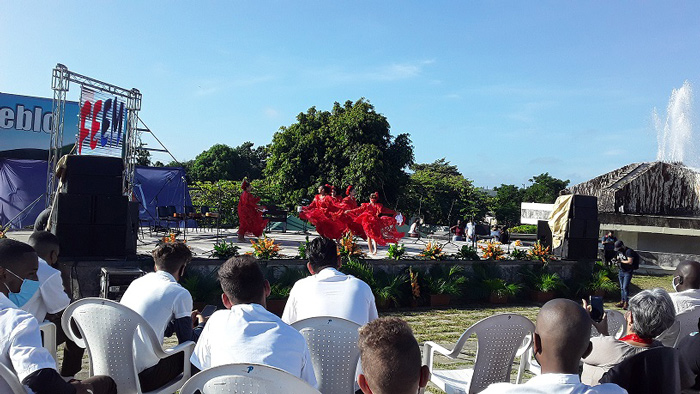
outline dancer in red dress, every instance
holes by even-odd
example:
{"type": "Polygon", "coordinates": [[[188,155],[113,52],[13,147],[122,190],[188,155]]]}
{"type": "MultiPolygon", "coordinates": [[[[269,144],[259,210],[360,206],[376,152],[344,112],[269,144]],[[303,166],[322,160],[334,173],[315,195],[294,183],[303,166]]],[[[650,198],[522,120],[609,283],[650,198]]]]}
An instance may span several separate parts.
{"type": "Polygon", "coordinates": [[[345,224],[345,231],[342,233],[349,231],[354,235],[366,240],[367,237],[361,223],[357,223],[356,219],[359,213],[353,214],[349,212],[358,208],[358,205],[355,196],[355,188],[353,185],[349,185],[346,190],[346,197],[342,201],[340,205],[342,212],[339,217],[339,220],[345,224]]]}
{"type": "Polygon", "coordinates": [[[351,215],[357,214],[355,222],[361,224],[365,232],[368,239],[369,251],[372,255],[377,255],[377,244],[384,246],[389,243],[396,243],[405,235],[396,230],[396,221],[394,217],[396,212],[384,207],[379,201],[379,196],[377,192],[370,194],[370,202],[362,204],[359,208],[345,212],[351,215]],[[384,214],[389,216],[380,216],[384,214]]]}
{"type": "Polygon", "coordinates": [[[262,218],[262,211],[264,207],[258,205],[260,198],[252,195],[251,192],[252,187],[250,183],[244,179],[241,185],[243,191],[240,197],[238,207],[239,220],[238,239],[239,242],[243,242],[246,234],[251,234],[257,237],[261,236],[268,222],[269,221],[262,218]]]}
{"type": "Polygon", "coordinates": [[[318,192],[311,204],[302,208],[299,216],[303,220],[309,221],[320,235],[330,239],[340,239],[345,228],[345,224],[338,220],[339,213],[342,212],[340,207],[336,205],[331,194],[331,185],[323,185],[318,187],[318,192]]]}

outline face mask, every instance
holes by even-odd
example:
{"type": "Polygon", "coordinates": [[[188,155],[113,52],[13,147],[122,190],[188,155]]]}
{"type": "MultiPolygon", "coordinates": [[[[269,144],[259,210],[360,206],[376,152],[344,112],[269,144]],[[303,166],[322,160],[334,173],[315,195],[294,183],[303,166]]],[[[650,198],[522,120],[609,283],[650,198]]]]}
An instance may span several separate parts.
{"type": "Polygon", "coordinates": [[[675,276],[672,280],[672,286],[675,292],[678,292],[678,287],[680,283],[677,284],[676,281],[677,278],[680,279],[680,276],[675,276]]]}
{"type": "Polygon", "coordinates": [[[9,291],[8,295],[8,299],[16,305],[16,306],[21,308],[24,305],[34,296],[39,289],[40,285],[38,281],[27,279],[23,279],[8,269],[5,270],[10,273],[22,281],[19,293],[13,293],[5,283],[5,285],[9,291]]]}

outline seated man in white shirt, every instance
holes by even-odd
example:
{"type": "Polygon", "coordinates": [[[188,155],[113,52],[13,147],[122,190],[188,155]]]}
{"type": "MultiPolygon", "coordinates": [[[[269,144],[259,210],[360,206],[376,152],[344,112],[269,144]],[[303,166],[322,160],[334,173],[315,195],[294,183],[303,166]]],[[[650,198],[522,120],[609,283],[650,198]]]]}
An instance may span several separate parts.
{"type": "Polygon", "coordinates": [[[193,367],[200,370],[231,363],[257,363],[282,369],[316,387],[317,384],[307,344],[303,336],[296,330],[283,322],[275,315],[265,309],[266,299],[270,292],[270,286],[254,258],[247,256],[229,258],[218,270],[218,277],[223,291],[222,300],[226,310],[219,310],[211,316],[201,335],[191,358],[193,367]]]}
{"type": "MultiPolygon", "coordinates": [[[[135,280],[129,285],[120,302],[138,313],[150,324],[161,343],[165,337],[175,333],[179,343],[197,340],[204,326],[204,318],[198,313],[193,314],[193,302],[191,294],[178,283],[192,257],[190,249],[183,243],[163,243],[153,251],[154,267],[155,271],[135,280]],[[198,325],[194,328],[195,320],[198,325]]],[[[156,356],[150,344],[137,338],[135,349],[136,364],[142,391],[151,391],[163,386],[182,373],[185,360],[182,352],[161,360],[156,356]]]]}
{"type": "Polygon", "coordinates": [[[82,368],[82,360],[85,350],[66,337],[61,324],[62,311],[70,304],[70,299],[64,289],[61,272],[56,267],[60,251],[59,240],[55,235],[47,231],[34,231],[29,238],[28,244],[33,247],[39,258],[39,263],[37,273],[39,284],[38,296],[31,299],[21,308],[34,316],[40,324],[46,319],[56,325],[56,345],[65,344],[62,363],[60,373],[64,378],[69,379],[75,376],[82,368]]]}
{"type": "Polygon", "coordinates": [[[430,375],[428,366],[422,365],[420,348],[409,325],[404,321],[395,317],[385,317],[373,321],[363,326],[360,330],[358,343],[361,355],[361,361],[365,371],[358,378],[358,382],[363,394],[415,394],[427,385],[430,375]]]}
{"type": "Polygon", "coordinates": [[[683,313],[694,311],[700,318],[700,262],[694,261],[682,261],[676,268],[672,282],[675,293],[669,293],[677,315],[683,313]]]}
{"type": "Polygon", "coordinates": [[[326,316],[341,318],[363,325],[378,317],[374,296],[370,288],[365,282],[350,275],[345,275],[339,271],[341,260],[337,253],[337,247],[335,241],[320,236],[310,242],[307,249],[308,262],[306,266],[312,275],[296,282],[291,291],[281,319],[288,324],[311,317],[326,316]]]}
{"type": "Polygon", "coordinates": [[[511,393],[573,394],[606,393],[626,393],[625,390],[614,384],[609,383],[591,387],[581,383],[578,373],[580,359],[591,351],[590,335],[591,327],[591,319],[589,315],[579,304],[567,299],[556,299],[546,303],[541,309],[537,317],[533,344],[534,356],[541,366],[541,375],[532,378],[524,384],[496,383],[489,386],[482,394],[511,393]]]}
{"type": "MultiPolygon", "coordinates": [[[[15,240],[7,239],[0,239],[0,299],[0,363],[15,373],[21,383],[32,392],[39,394],[116,393],[116,385],[111,378],[104,376],[97,376],[81,381],[66,382],[56,370],[56,363],[49,352],[42,345],[41,336],[37,320],[27,312],[17,308],[14,302],[10,301],[9,296],[15,300],[23,298],[30,293],[26,289],[38,289],[30,283],[35,280],[38,258],[31,246],[15,240]]],[[[0,378],[0,393],[9,393],[11,388],[0,378]]]]}

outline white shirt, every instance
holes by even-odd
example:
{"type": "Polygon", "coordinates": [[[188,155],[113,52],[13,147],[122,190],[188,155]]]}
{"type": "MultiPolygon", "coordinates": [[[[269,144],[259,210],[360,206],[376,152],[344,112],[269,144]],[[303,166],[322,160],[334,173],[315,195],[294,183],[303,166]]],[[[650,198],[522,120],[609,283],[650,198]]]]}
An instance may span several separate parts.
{"type": "MultiPolygon", "coordinates": [[[[43,347],[37,320],[30,314],[18,308],[4,295],[0,293],[0,362],[16,373],[20,381],[24,380],[27,376],[41,369],[56,369],[56,363],[49,352],[43,347]]],[[[0,393],[7,393],[11,392],[4,380],[0,379],[0,393]]],[[[33,392],[27,388],[28,393],[33,392]]]]}
{"type": "Polygon", "coordinates": [[[296,282],[291,291],[282,316],[282,320],[289,324],[308,318],[322,316],[328,316],[346,319],[362,325],[376,319],[378,315],[374,296],[370,288],[365,282],[350,275],[345,275],[334,268],[328,267],[316,274],[302,279],[296,282]]]}
{"type": "MultiPolygon", "coordinates": [[[[154,331],[162,345],[166,327],[172,320],[190,316],[193,308],[193,302],[189,291],[182,287],[171,274],[164,271],[157,271],[146,275],[133,281],[126,290],[120,302],[135,311],[147,321],[154,331]]],[[[138,373],[158,363],[159,359],[148,342],[143,340],[145,336],[140,329],[134,343],[136,364],[138,373]]]]}
{"type": "Polygon", "coordinates": [[[474,232],[474,223],[470,222],[468,222],[466,226],[467,231],[467,235],[470,237],[473,236],[474,232]]]}
{"type": "Polygon", "coordinates": [[[700,289],[690,289],[679,292],[673,293],[669,293],[670,296],[677,314],[680,314],[700,307],[700,289]]]}
{"type": "Polygon", "coordinates": [[[47,314],[55,314],[65,309],[70,303],[70,299],[65,292],[60,271],[52,267],[43,259],[39,258],[37,275],[40,285],[39,289],[35,295],[20,308],[29,313],[35,317],[38,322],[43,322],[47,314]]]}
{"type": "Polygon", "coordinates": [[[304,380],[314,387],[317,385],[310,354],[306,341],[300,333],[258,304],[237,304],[229,310],[219,310],[210,317],[200,336],[190,360],[192,364],[200,370],[231,363],[257,363],[282,369],[304,380]]]}
{"type": "Polygon", "coordinates": [[[524,384],[498,383],[492,384],[485,390],[480,393],[485,394],[516,393],[531,394],[591,394],[595,393],[608,394],[625,394],[627,391],[615,384],[607,383],[591,387],[582,383],[577,374],[568,374],[548,373],[534,377],[524,384]]]}

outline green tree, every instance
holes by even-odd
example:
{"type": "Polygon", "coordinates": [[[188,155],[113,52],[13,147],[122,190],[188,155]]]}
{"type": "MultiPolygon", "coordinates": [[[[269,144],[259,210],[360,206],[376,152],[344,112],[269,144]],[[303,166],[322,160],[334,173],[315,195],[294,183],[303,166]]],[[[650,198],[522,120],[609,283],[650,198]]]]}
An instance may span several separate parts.
{"type": "Polygon", "coordinates": [[[150,166],[151,164],[151,155],[149,151],[142,147],[139,147],[136,151],[136,164],[142,166],[150,166]]]}
{"type": "Polygon", "coordinates": [[[554,203],[559,194],[559,192],[567,187],[570,181],[568,180],[563,180],[551,177],[547,172],[533,177],[528,181],[533,183],[524,189],[523,201],[527,202],[544,203],[554,203]]]}
{"type": "Polygon", "coordinates": [[[264,173],[282,204],[293,206],[311,200],[319,184],[328,183],[343,187],[349,184],[356,185],[359,199],[364,200],[372,191],[379,191],[382,202],[391,207],[395,206],[397,199],[409,178],[405,170],[413,161],[413,148],[408,134],[400,134],[394,138],[389,131],[390,127],[386,118],[375,111],[374,107],[363,98],[354,103],[347,100],[343,106],[336,101],[331,111],[320,111],[313,107],[297,116],[297,122],[287,127],[282,127],[274,136],[270,146],[264,173]]]}
{"type": "Polygon", "coordinates": [[[190,176],[197,181],[204,181],[215,182],[221,180],[232,180],[239,181],[246,177],[253,179],[261,177],[267,155],[266,147],[260,147],[253,149],[253,143],[249,142],[245,142],[239,146],[234,148],[227,145],[221,144],[216,144],[196,157],[191,168],[190,176]]]}
{"type": "Polygon", "coordinates": [[[496,195],[492,200],[491,208],[498,222],[513,225],[520,222],[520,205],[523,200],[524,190],[514,185],[501,184],[501,187],[495,187],[496,195]]]}
{"type": "Polygon", "coordinates": [[[482,218],[487,210],[487,197],[484,192],[474,187],[471,181],[467,179],[458,171],[457,167],[446,161],[442,158],[432,163],[426,164],[416,164],[411,166],[412,173],[405,196],[400,205],[402,210],[409,217],[420,214],[428,223],[446,225],[454,224],[457,219],[464,219],[473,217],[482,218]]]}

